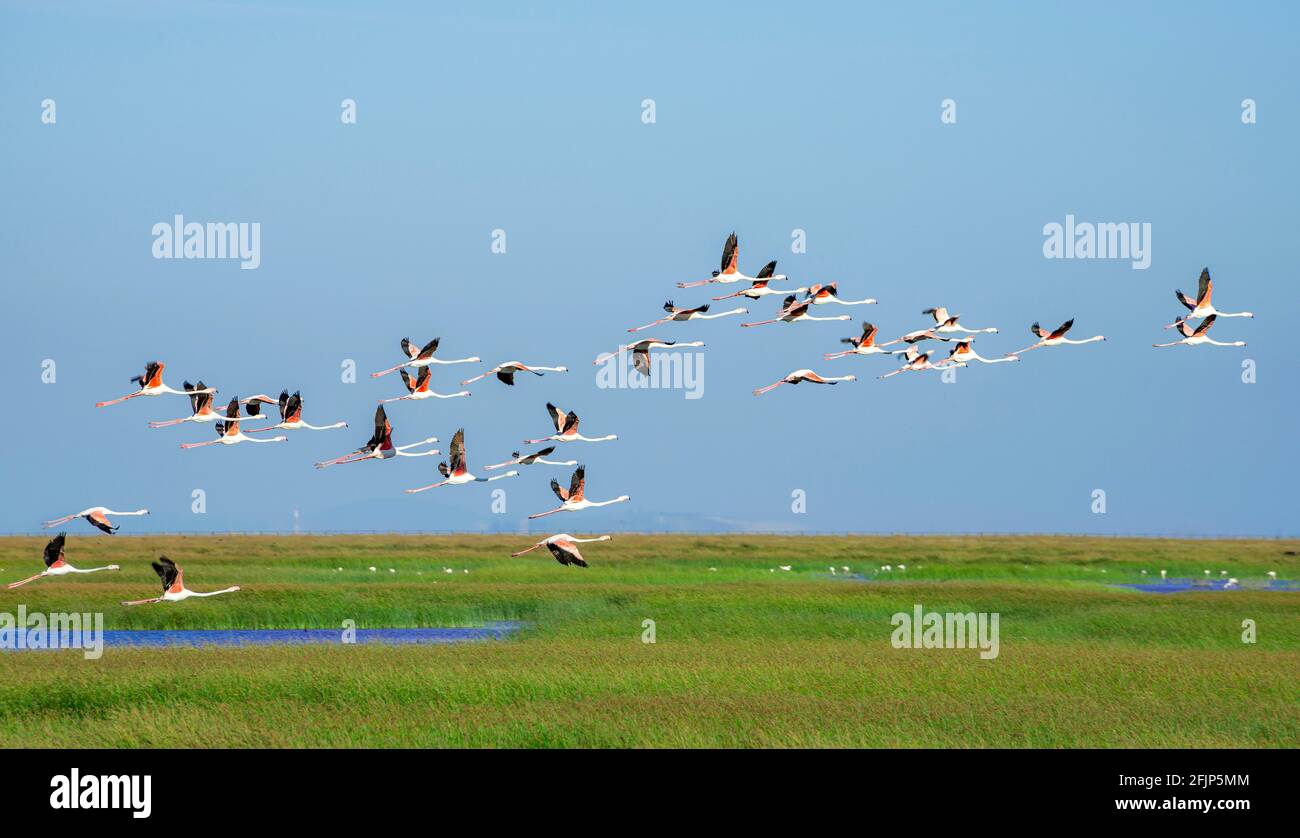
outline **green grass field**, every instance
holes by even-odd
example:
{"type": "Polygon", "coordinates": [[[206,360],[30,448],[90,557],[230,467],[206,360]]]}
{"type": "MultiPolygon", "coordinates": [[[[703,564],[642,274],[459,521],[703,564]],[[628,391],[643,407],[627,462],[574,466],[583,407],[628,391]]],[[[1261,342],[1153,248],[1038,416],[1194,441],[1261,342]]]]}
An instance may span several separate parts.
{"type": "MultiPolygon", "coordinates": [[[[1295,747],[1300,741],[1300,592],[1229,591],[1155,595],[1113,587],[1111,583],[1202,576],[1203,568],[1251,581],[1300,578],[1300,542],[1130,540],[1032,537],[926,538],[617,536],[607,544],[583,545],[590,569],[561,567],[543,550],[512,560],[531,537],[105,537],[72,530],[67,558],[79,567],[118,562],[123,571],[41,581],[1,595],[0,612],[103,611],[107,628],[339,628],[349,618],[362,628],[477,625],[502,619],[528,624],[509,640],[442,646],[331,646],[181,649],[107,649],[100,660],[85,660],[80,652],[0,652],[0,745],[7,747],[556,746],[1295,747]],[[973,649],[894,650],[889,616],[919,603],[929,611],[998,612],[1001,655],[987,662],[973,649]],[[239,583],[243,592],[206,600],[126,608],[119,601],[157,595],[158,583],[147,562],[162,552],[183,565],[189,587],[206,591],[239,583]],[[828,565],[870,574],[885,563],[908,567],[864,582],[829,576],[828,565]],[[1242,643],[1242,620],[1258,625],[1258,643],[1242,643]],[[645,619],[656,621],[656,644],[641,642],[645,619]]],[[[0,538],[0,580],[11,581],[38,572],[44,538],[0,538]]]]}

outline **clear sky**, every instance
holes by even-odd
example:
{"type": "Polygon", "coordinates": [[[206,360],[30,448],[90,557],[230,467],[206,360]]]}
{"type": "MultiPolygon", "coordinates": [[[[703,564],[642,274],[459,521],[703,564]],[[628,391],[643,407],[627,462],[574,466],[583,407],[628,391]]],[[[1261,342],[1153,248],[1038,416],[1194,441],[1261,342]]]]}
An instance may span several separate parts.
{"type": "MultiPolygon", "coordinates": [[[[399,360],[398,340],[442,337],[440,355],[569,365],[570,374],[473,386],[473,398],[390,405],[398,444],[466,427],[471,470],[504,459],[524,438],[548,433],[547,399],[580,413],[587,434],[618,433],[618,442],[564,447],[556,454],[586,462],[592,499],[632,494],[632,503],[543,520],[536,529],[967,531],[1295,535],[1297,502],[1297,196],[1300,192],[1300,13],[1289,3],[890,4],[656,4],[63,2],[0,4],[0,249],[3,286],[0,531],[33,532],[42,520],[93,505],[154,510],[149,519],[123,519],[123,531],[291,529],[316,530],[512,530],[556,502],[546,484],[569,470],[534,465],[518,479],[405,495],[401,489],[435,481],[436,457],[313,470],[311,464],[364,443],[377,399],[401,394],[399,378],[366,375],[399,360]],[[716,269],[724,236],[736,230],[746,273],[774,258],[797,285],[838,279],[844,298],[877,297],[879,305],[843,309],[854,321],[739,328],[738,321],[772,316],[778,297],[751,304],[752,317],[664,325],[644,334],[706,342],[702,399],[674,390],[598,389],[592,359],[659,314],[664,299],[695,305],[717,291],[673,287],[716,269]],[[1076,338],[1105,333],[1107,343],[1032,351],[1022,363],[963,369],[946,385],[935,372],[875,380],[896,363],[881,356],[822,361],[866,316],[891,336],[926,325],[920,310],[937,304],[1003,331],[975,343],[990,358],[1031,343],[1030,322],[1052,327],[1073,316],[1076,338]],[[309,422],[350,421],[349,430],[292,433],[289,444],[180,450],[179,442],[211,439],[210,425],[148,430],[146,421],[184,415],[185,399],[160,396],[97,410],[94,402],[127,393],[147,360],[165,360],[169,385],[202,378],[228,396],[301,389],[309,422]],[[180,212],[187,220],[260,223],[262,264],[153,259],[151,228],[180,212]],[[1081,221],[1150,223],[1152,262],[1044,259],[1043,227],[1070,214],[1081,221]],[[1218,322],[1211,335],[1250,346],[1153,349],[1204,265],[1215,274],[1217,306],[1258,316],[1218,322]],[[750,390],[803,366],[860,379],[834,387],[783,387],[756,400],[750,390]],[[490,512],[493,488],[506,488],[507,514],[490,512]],[[956,124],[941,122],[941,101],[956,101],[956,124]],[[356,125],[339,119],[346,98],[357,102],[356,125]],[[506,253],[491,252],[493,229],[506,230],[506,253]],[[807,253],[792,253],[793,230],[806,230],[807,253]],[[345,359],[356,361],[357,383],[340,381],[345,359]],[[1256,124],[1242,123],[1245,98],[1256,100],[1256,124]],[[206,513],[191,512],[193,490],[206,493],[206,513]],[[57,122],[43,123],[43,99],[54,99],[57,122]],[[1255,384],[1242,383],[1242,360],[1254,361],[1255,384]],[[1095,489],[1106,491],[1106,514],[1093,513],[1095,489]],[[56,383],[42,383],[44,361],[55,361],[56,383]],[[791,510],[794,491],[805,492],[806,513],[791,510]]],[[[454,392],[471,367],[434,368],[435,390],[454,392]]]]}

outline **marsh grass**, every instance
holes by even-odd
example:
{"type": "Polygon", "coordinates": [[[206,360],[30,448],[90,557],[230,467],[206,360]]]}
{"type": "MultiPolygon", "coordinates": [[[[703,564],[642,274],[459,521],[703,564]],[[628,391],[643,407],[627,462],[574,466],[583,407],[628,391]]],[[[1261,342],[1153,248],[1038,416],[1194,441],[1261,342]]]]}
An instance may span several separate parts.
{"type": "MultiPolygon", "coordinates": [[[[1242,591],[1152,595],[1114,587],[1114,583],[1227,571],[1241,580],[1300,576],[1295,542],[1007,538],[906,538],[623,536],[585,550],[591,569],[562,568],[545,553],[509,558],[532,537],[107,537],[74,533],[67,551],[73,564],[120,563],[122,572],[41,581],[1,596],[0,611],[103,611],[107,628],[339,628],[346,618],[365,628],[477,625],[507,619],[528,624],[511,640],[448,646],[332,646],[178,649],[109,649],[98,662],[74,652],[0,652],[0,744],[7,746],[1048,746],[1294,746],[1300,742],[1300,592],[1242,591]],[[890,616],[918,604],[936,611],[997,611],[1001,616],[1001,656],[982,662],[974,650],[895,650],[889,644],[890,616]],[[148,564],[163,552],[185,567],[187,584],[201,591],[240,583],[243,592],[206,600],[125,609],[119,601],[153,595],[158,583],[148,564]],[[1256,620],[1258,643],[1241,643],[1241,622],[1256,620]],[[657,644],[640,643],[641,621],[656,622],[657,644]],[[903,563],[907,572],[879,573],[879,565],[903,563]],[[846,564],[864,579],[829,574],[846,564]]],[[[42,539],[0,538],[0,579],[21,578],[39,568],[42,539]]]]}

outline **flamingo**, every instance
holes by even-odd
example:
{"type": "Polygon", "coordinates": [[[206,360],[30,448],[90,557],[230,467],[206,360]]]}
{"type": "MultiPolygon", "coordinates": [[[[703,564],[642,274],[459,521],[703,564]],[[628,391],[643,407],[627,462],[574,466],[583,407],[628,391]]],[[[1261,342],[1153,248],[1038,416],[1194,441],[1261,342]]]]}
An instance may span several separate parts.
{"type": "Polygon", "coordinates": [[[887,350],[882,348],[874,343],[879,328],[868,322],[862,322],[862,336],[841,339],[842,343],[851,345],[853,349],[823,355],[828,360],[853,355],[887,354],[885,355],[899,354],[905,350],[887,350]]]}
{"type": "Polygon", "coordinates": [[[823,285],[817,283],[807,289],[806,300],[811,300],[813,305],[836,304],[848,306],[877,304],[877,299],[869,298],[857,301],[845,301],[840,299],[838,295],[838,281],[823,285]]]}
{"type": "Polygon", "coordinates": [[[236,585],[224,589],[202,593],[185,588],[183,581],[183,570],[164,554],[158,561],[150,563],[162,582],[163,594],[159,597],[125,602],[121,604],[128,606],[161,602],[176,602],[195,597],[207,597],[240,591],[241,587],[236,585]]]}
{"type": "Polygon", "coordinates": [[[1174,325],[1183,336],[1182,339],[1173,342],[1153,344],[1153,347],[1167,347],[1181,345],[1195,346],[1206,344],[1230,347],[1243,347],[1247,344],[1243,341],[1221,342],[1209,338],[1206,334],[1216,321],[1218,315],[1213,314],[1208,316],[1193,330],[1188,326],[1186,319],[1176,321],[1174,325]]]}
{"type": "Polygon", "coordinates": [[[777,262],[773,261],[764,266],[752,282],[749,288],[712,298],[715,302],[742,296],[752,300],[757,300],[764,296],[788,293],[801,293],[807,291],[807,287],[802,287],[785,290],[769,288],[769,283],[775,279],[774,273],[777,262]]]}
{"type": "Polygon", "coordinates": [[[157,396],[165,394],[171,394],[191,396],[198,394],[214,394],[218,391],[214,388],[205,388],[197,390],[176,390],[165,385],[162,380],[162,373],[165,367],[164,363],[157,361],[147,363],[145,374],[129,379],[141,385],[138,391],[119,398],[98,402],[95,407],[100,408],[129,400],[141,396],[157,396]]]}
{"type": "Polygon", "coordinates": [[[789,295],[784,299],[781,311],[776,318],[750,323],[742,323],[741,327],[750,327],[785,321],[791,323],[802,321],[839,321],[851,319],[849,315],[844,315],[828,317],[818,317],[807,314],[808,309],[812,303],[812,299],[806,299],[800,303],[794,295],[789,295]]]}
{"type": "Polygon", "coordinates": [[[934,332],[943,333],[963,332],[968,334],[997,333],[999,329],[991,327],[982,329],[969,329],[957,324],[961,315],[951,315],[945,307],[940,306],[923,310],[922,313],[931,315],[934,319],[936,324],[933,328],[934,332]]]}
{"type": "Polygon", "coordinates": [[[784,384],[796,385],[803,382],[834,385],[842,381],[856,381],[856,376],[850,375],[835,377],[824,377],[809,369],[801,369],[792,372],[777,382],[757,389],[753,391],[753,396],[759,396],[784,384]]]}
{"type": "Polygon", "coordinates": [[[622,352],[631,351],[634,369],[646,376],[651,376],[650,350],[675,346],[681,348],[691,347],[702,348],[706,344],[702,341],[681,342],[651,338],[646,338],[627,345],[620,345],[615,352],[600,354],[592,363],[597,365],[602,363],[622,352]]]}
{"type": "Polygon", "coordinates": [[[572,475],[570,486],[567,491],[553,478],[550,483],[551,489],[561,501],[561,505],[557,508],[540,513],[529,515],[528,519],[536,519],[560,512],[569,511],[578,511],[589,508],[606,506],[631,500],[629,495],[623,495],[611,500],[596,502],[585,499],[585,465],[580,465],[572,475]]]}
{"type": "Polygon", "coordinates": [[[546,408],[556,429],[556,433],[539,439],[524,439],[525,444],[536,444],[549,441],[564,442],[576,441],[589,442],[597,442],[617,440],[617,435],[610,434],[605,436],[592,438],[583,436],[578,433],[579,418],[573,410],[566,413],[548,401],[546,408]]]}
{"type": "Polygon", "coordinates": [[[82,569],[76,568],[65,561],[64,554],[64,549],[66,538],[66,532],[60,532],[57,536],[49,541],[44,549],[44,563],[46,567],[42,572],[22,580],[16,581],[8,584],[7,588],[11,590],[46,576],[58,576],[76,573],[90,573],[102,571],[115,571],[120,569],[119,565],[113,564],[101,567],[82,569]]]}
{"type": "Polygon", "coordinates": [[[141,509],[133,511],[115,511],[102,506],[95,506],[77,513],[60,517],[43,523],[43,528],[52,528],[77,518],[83,518],[93,526],[110,535],[114,534],[120,527],[111,523],[107,516],[141,516],[150,514],[148,509],[141,509]]]}
{"type": "Polygon", "coordinates": [[[348,422],[342,421],[323,426],[310,425],[301,419],[303,404],[299,391],[295,391],[291,397],[285,389],[275,401],[268,396],[259,395],[243,400],[246,405],[246,411],[251,416],[260,416],[260,404],[277,404],[281,420],[275,424],[260,428],[250,429],[245,433],[256,433],[279,429],[288,430],[311,430],[316,431],[348,427],[348,422]]]}
{"type": "Polygon", "coordinates": [[[445,479],[440,482],[412,489],[406,489],[405,493],[412,494],[447,485],[459,485],[472,482],[489,482],[495,480],[518,476],[519,472],[514,470],[489,478],[476,477],[468,471],[465,461],[464,429],[460,428],[454,435],[450,447],[449,462],[439,462],[438,469],[445,479]]]}
{"type": "Polygon", "coordinates": [[[402,349],[408,357],[407,361],[381,371],[371,373],[371,377],[379,377],[406,367],[418,368],[438,364],[478,363],[482,360],[478,356],[466,358],[447,360],[438,359],[433,357],[439,345],[440,338],[435,338],[418,351],[408,338],[403,338],[401,342],[402,349]]]}
{"type": "Polygon", "coordinates": [[[635,332],[645,330],[666,322],[682,322],[690,320],[707,320],[748,313],[748,309],[741,307],[714,314],[707,314],[711,305],[706,304],[693,308],[675,307],[672,300],[668,300],[663,307],[668,316],[638,327],[628,328],[627,332],[635,332]]]}
{"type": "Polygon", "coordinates": [[[1011,355],[1019,355],[1031,350],[1047,346],[1068,345],[1078,345],[1107,340],[1104,336],[1098,335],[1082,340],[1073,340],[1063,337],[1072,328],[1074,320],[1070,319],[1049,334],[1036,322],[1031,325],[1031,332],[1040,338],[1038,343],[1024,349],[1006,354],[1011,355]]]}
{"type": "Polygon", "coordinates": [[[577,538],[566,533],[560,533],[549,537],[524,550],[512,553],[510,557],[518,557],[544,546],[548,549],[561,565],[574,565],[585,568],[589,566],[578,550],[577,544],[610,541],[612,536],[604,535],[592,538],[577,538]]]}
{"type": "Polygon", "coordinates": [[[459,397],[466,397],[472,395],[469,391],[463,390],[453,394],[440,394],[429,389],[431,377],[431,369],[427,365],[419,369],[416,379],[412,382],[410,374],[403,368],[400,373],[403,382],[408,390],[408,394],[400,397],[379,400],[380,404],[409,400],[421,400],[429,398],[447,399],[459,397]]]}
{"type": "Polygon", "coordinates": [[[220,421],[224,416],[212,409],[213,398],[211,393],[203,392],[206,388],[201,379],[196,386],[187,381],[183,383],[184,390],[191,393],[190,397],[192,412],[190,416],[171,420],[149,421],[149,428],[154,429],[172,426],[186,422],[203,422],[220,421]]]}
{"type": "Polygon", "coordinates": [[[725,242],[721,263],[721,270],[713,272],[711,279],[693,282],[677,283],[678,288],[692,288],[716,283],[721,284],[728,284],[740,281],[748,281],[753,282],[763,277],[771,281],[779,281],[787,278],[783,275],[774,275],[776,263],[772,262],[759,272],[759,276],[753,277],[742,274],[738,268],[738,240],[734,230],[725,242]]]}
{"type": "Polygon", "coordinates": [[[441,453],[436,449],[415,453],[406,453],[409,449],[437,442],[437,437],[431,437],[405,446],[395,447],[392,442],[392,427],[386,416],[384,405],[378,405],[374,419],[374,433],[367,443],[355,451],[331,460],[316,463],[315,468],[325,468],[333,465],[361,461],[368,459],[385,460],[400,456],[409,457],[416,457],[436,455],[441,453]]]}
{"type": "Polygon", "coordinates": [[[495,374],[499,381],[509,386],[515,386],[514,376],[518,372],[529,372],[540,377],[546,372],[552,372],[563,373],[568,371],[568,367],[562,366],[549,367],[545,366],[529,366],[517,361],[508,361],[493,368],[479,375],[461,382],[462,386],[466,386],[479,380],[495,374]]]}
{"type": "Polygon", "coordinates": [[[898,369],[877,377],[882,380],[904,372],[943,369],[949,364],[943,363],[937,365],[930,362],[930,352],[921,353],[915,346],[909,346],[904,355],[906,363],[898,369]]]}
{"type": "Polygon", "coordinates": [[[878,345],[883,347],[901,343],[906,343],[910,345],[926,340],[932,339],[943,342],[953,342],[957,338],[946,337],[939,334],[933,330],[926,328],[907,333],[899,338],[878,345]]]}
{"type": "Polygon", "coordinates": [[[550,461],[542,458],[556,451],[554,446],[549,446],[535,453],[521,456],[520,451],[512,452],[511,459],[503,463],[483,466],[485,470],[492,470],[512,465],[528,465],[537,464],[563,466],[571,466],[579,464],[576,460],[564,461],[550,461]]]}
{"type": "Polygon", "coordinates": [[[980,362],[986,364],[1019,361],[1021,357],[1017,355],[995,359],[986,359],[974,351],[971,345],[975,338],[969,337],[958,341],[944,361],[944,363],[965,366],[971,362],[980,362]]]}
{"type": "Polygon", "coordinates": [[[288,436],[280,435],[265,439],[250,437],[241,432],[239,410],[240,404],[238,398],[232,398],[227,407],[225,419],[216,423],[217,439],[198,443],[182,443],[180,447],[184,449],[190,449],[218,444],[227,445],[232,445],[244,442],[259,443],[271,443],[288,441],[288,436]]]}
{"type": "MultiPolygon", "coordinates": [[[[1190,312],[1182,319],[1203,318],[1215,315],[1222,317],[1243,317],[1254,318],[1253,312],[1239,312],[1233,313],[1221,312],[1214,308],[1211,301],[1213,288],[1213,282],[1207,268],[1203,268],[1199,278],[1197,296],[1195,301],[1188,297],[1180,290],[1175,291],[1176,297],[1190,312]]],[[[1183,320],[1180,320],[1164,328],[1170,328],[1183,320]]]]}

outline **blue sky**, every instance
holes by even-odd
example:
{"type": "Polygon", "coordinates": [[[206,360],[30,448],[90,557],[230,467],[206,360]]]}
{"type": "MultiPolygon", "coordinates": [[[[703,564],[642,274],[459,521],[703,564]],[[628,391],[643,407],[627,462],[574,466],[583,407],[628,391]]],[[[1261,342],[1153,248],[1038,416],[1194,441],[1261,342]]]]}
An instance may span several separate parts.
{"type": "MultiPolygon", "coordinates": [[[[43,519],[97,504],[155,511],[123,531],[288,529],[321,530],[514,529],[555,502],[546,482],[568,470],[531,467],[520,479],[405,496],[400,489],[434,481],[436,457],[315,470],[310,465],[364,442],[377,398],[400,395],[400,380],[365,375],[398,361],[398,340],[442,337],[442,355],[569,365],[572,372],[505,386],[484,380],[469,399],[391,405],[398,444],[466,427],[471,468],[502,460],[525,438],[547,433],[546,400],[577,410],[588,434],[619,433],[620,441],[557,451],[586,463],[592,498],[631,494],[633,503],[545,520],[536,529],[971,531],[1295,535],[1297,391],[1295,258],[1300,92],[1296,9],[1286,4],[898,4],[894,6],[753,4],[730,11],[704,4],[609,5],[9,2],[0,6],[0,236],[4,281],[1,531],[32,532],[43,519]],[[703,399],[670,390],[597,389],[591,358],[627,339],[625,328],[655,319],[665,298],[692,305],[718,292],[673,287],[716,268],[723,238],[735,229],[747,273],[774,258],[797,285],[838,279],[845,298],[878,297],[880,305],[845,309],[855,320],[739,329],[737,319],[664,325],[646,334],[707,342],[703,399]],[[1107,343],[1031,352],[1022,363],[961,370],[951,385],[928,373],[874,380],[895,365],[880,356],[822,361],[865,315],[891,336],[926,325],[919,311],[938,304],[1002,331],[975,344],[988,357],[1030,344],[1029,323],[1076,320],[1076,336],[1107,334],[1107,343]],[[227,396],[301,389],[309,422],[350,421],[349,430],[292,434],[290,444],[180,450],[179,442],[210,439],[209,426],[147,430],[146,421],[183,415],[185,400],[164,396],[96,410],[155,357],[173,386],[201,377],[227,396]],[[179,212],[189,220],[260,222],[261,268],[244,272],[232,261],[154,260],[150,228],[179,212]],[[1152,266],[1135,272],[1127,261],[1045,260],[1042,227],[1066,218],[1152,224],[1152,266]],[[1218,322],[1212,335],[1249,347],[1152,350],[1204,265],[1215,274],[1217,306],[1258,316],[1218,322]],[[756,400],[749,392],[801,366],[860,379],[838,387],[785,387],[756,400]],[[490,513],[490,489],[507,489],[507,514],[490,513]],[[342,99],[357,101],[357,124],[340,123],[342,99]],[[957,101],[957,124],[940,123],[944,98],[957,101]],[[1257,101],[1257,124],[1242,124],[1242,99],[1257,101]],[[491,230],[506,230],[507,253],[491,253],[491,230]],[[791,253],[792,230],[806,230],[807,253],[791,253]],[[43,360],[57,362],[57,384],[41,383],[43,360]],[[343,360],[357,362],[358,382],[340,382],[343,360]],[[45,98],[56,100],[57,124],[40,121],[45,98]],[[191,513],[193,489],[206,492],[207,513],[191,513]],[[792,491],[806,492],[806,514],[791,512],[792,491]],[[1106,514],[1092,513],[1094,489],[1106,491],[1106,514]],[[1242,383],[1242,360],[1255,361],[1256,383],[1242,383]],[[641,122],[644,99],[655,99],[655,124],[641,122]]],[[[435,368],[435,389],[456,389],[469,367],[435,368]]],[[[776,310],[771,298],[750,305],[755,320],[776,310]]]]}

